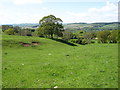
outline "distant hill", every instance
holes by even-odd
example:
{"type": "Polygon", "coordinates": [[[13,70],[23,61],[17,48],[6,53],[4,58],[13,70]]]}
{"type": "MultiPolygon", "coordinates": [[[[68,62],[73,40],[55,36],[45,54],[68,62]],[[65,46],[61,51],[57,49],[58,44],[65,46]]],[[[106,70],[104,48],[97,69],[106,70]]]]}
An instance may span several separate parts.
{"type": "Polygon", "coordinates": [[[101,30],[99,31],[104,30],[117,30],[118,28],[118,24],[120,23],[116,22],[103,23],[105,22],[101,23],[72,23],[64,25],[65,30],[67,30],[71,32],[76,32],[80,30],[91,31],[96,31],[101,30]]]}
{"type": "MultiPolygon", "coordinates": [[[[64,29],[69,31],[72,32],[76,32],[80,30],[91,31],[106,30],[117,30],[118,28],[118,24],[120,24],[120,21],[119,23],[117,22],[109,22],[105,23],[107,22],[101,22],[103,23],[100,22],[98,23],[63,23],[64,27],[64,29]]],[[[39,25],[39,23],[24,23],[20,24],[10,24],[14,26],[18,26],[24,28],[37,28],[39,25]]]]}
{"type": "Polygon", "coordinates": [[[21,24],[11,24],[14,26],[18,26],[24,28],[34,28],[40,25],[37,23],[23,23],[21,24]]]}

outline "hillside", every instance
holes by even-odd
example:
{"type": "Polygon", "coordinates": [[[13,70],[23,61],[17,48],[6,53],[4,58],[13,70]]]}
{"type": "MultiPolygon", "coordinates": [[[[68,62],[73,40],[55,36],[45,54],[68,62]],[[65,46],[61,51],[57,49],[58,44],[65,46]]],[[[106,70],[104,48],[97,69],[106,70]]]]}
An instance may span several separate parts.
{"type": "Polygon", "coordinates": [[[88,23],[90,24],[86,23],[73,23],[65,25],[64,24],[65,29],[72,32],[76,32],[80,30],[91,31],[105,30],[117,30],[118,28],[118,23],[116,22],[112,22],[110,23],[88,23]]]}
{"type": "Polygon", "coordinates": [[[118,79],[118,75],[117,62],[118,64],[117,44],[96,44],[84,45],[72,46],[56,41],[50,39],[35,37],[21,36],[3,35],[2,46],[3,44],[2,53],[2,59],[3,57],[2,65],[2,75],[3,85],[2,83],[3,88],[52,88],[56,87],[61,88],[110,88],[118,88],[117,84],[118,79]],[[35,45],[29,46],[23,46],[19,43],[21,42],[28,43],[35,42],[39,42],[39,45],[33,46],[35,45]]]}

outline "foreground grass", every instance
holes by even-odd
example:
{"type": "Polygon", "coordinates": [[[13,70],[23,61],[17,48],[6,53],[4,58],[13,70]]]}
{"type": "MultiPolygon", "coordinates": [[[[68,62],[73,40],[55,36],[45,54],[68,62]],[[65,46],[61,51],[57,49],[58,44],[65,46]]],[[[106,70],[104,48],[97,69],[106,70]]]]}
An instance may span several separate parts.
{"type": "Polygon", "coordinates": [[[3,59],[3,69],[2,73],[3,77],[3,88],[52,88],[56,86],[59,88],[117,88],[118,76],[118,63],[117,44],[95,44],[85,45],[71,46],[55,41],[49,39],[34,37],[13,36],[3,35],[3,51],[2,55],[3,59]],[[41,45],[37,46],[24,47],[19,44],[20,41],[26,42],[39,41],[41,45]]]}

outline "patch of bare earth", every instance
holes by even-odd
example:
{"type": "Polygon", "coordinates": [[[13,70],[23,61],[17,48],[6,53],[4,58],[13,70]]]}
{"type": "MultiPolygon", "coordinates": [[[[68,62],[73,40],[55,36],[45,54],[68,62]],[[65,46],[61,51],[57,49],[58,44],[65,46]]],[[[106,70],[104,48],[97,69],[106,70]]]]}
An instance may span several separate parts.
{"type": "Polygon", "coordinates": [[[19,42],[20,44],[21,45],[25,47],[28,47],[34,45],[35,46],[39,45],[39,42],[33,42],[29,43],[19,42]]]}

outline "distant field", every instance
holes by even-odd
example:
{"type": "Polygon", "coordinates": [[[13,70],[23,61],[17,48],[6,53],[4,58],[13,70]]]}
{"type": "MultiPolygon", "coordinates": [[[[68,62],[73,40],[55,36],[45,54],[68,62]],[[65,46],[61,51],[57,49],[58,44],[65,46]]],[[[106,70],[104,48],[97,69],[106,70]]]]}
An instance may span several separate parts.
{"type": "Polygon", "coordinates": [[[76,23],[70,23],[72,24],[68,24],[64,25],[65,29],[71,32],[75,33],[81,30],[84,30],[89,32],[90,31],[94,31],[107,30],[117,30],[118,28],[118,23],[96,23],[86,24],[88,23],[84,24],[76,23]]]}
{"type": "Polygon", "coordinates": [[[3,88],[51,88],[55,87],[62,88],[118,88],[118,54],[117,52],[118,48],[117,44],[96,44],[84,45],[72,46],[48,39],[36,37],[18,36],[3,35],[3,45],[2,54],[3,62],[2,60],[3,65],[2,70],[3,88]],[[21,46],[19,42],[24,42],[29,43],[33,42],[34,41],[40,42],[40,45],[36,46],[32,46],[26,47],[21,46]]]}

